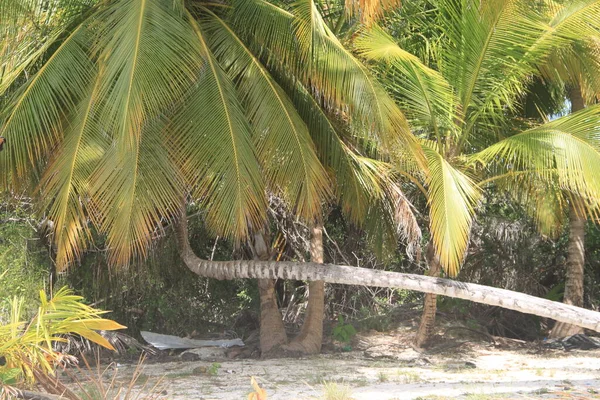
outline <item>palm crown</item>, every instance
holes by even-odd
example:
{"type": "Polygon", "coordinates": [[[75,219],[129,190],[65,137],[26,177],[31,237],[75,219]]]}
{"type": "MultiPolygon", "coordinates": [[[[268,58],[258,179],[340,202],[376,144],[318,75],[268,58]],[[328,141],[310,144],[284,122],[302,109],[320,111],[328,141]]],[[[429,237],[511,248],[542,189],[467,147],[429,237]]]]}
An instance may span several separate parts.
{"type": "MultiPolygon", "coordinates": [[[[600,2],[591,0],[579,0],[562,5],[541,3],[534,7],[528,1],[506,0],[479,2],[468,0],[441,0],[430,3],[427,18],[413,20],[418,32],[420,23],[435,24],[439,29],[427,43],[426,49],[402,49],[387,32],[377,27],[364,31],[356,42],[357,49],[363,57],[379,64],[388,88],[398,100],[410,121],[411,127],[420,138],[428,164],[427,172],[417,171],[417,177],[425,181],[430,209],[430,226],[433,240],[442,264],[451,276],[457,273],[467,248],[474,211],[483,189],[476,181],[489,176],[513,189],[534,191],[536,187],[557,185],[564,190],[585,197],[588,210],[592,210],[600,192],[600,106],[593,106],[582,112],[524,130],[515,130],[515,117],[533,76],[538,75],[555,51],[584,38],[598,38],[600,2]]],[[[539,219],[549,218],[541,206],[536,215],[539,219]]],[[[414,175],[416,170],[409,165],[403,173],[414,175]]]]}
{"type": "Polygon", "coordinates": [[[239,239],[265,223],[267,190],[281,196],[302,219],[319,217],[321,203],[335,194],[353,220],[360,221],[367,213],[371,200],[384,201],[388,180],[385,164],[362,156],[360,143],[374,143],[391,156],[415,149],[403,115],[359,61],[348,52],[325,24],[312,0],[301,0],[287,10],[261,0],[235,0],[229,4],[152,0],[55,0],[41,9],[38,1],[3,1],[3,32],[40,28],[25,24],[24,20],[54,21],[37,34],[45,40],[25,42],[19,37],[5,35],[4,48],[27,47],[26,57],[16,58],[6,51],[10,62],[2,77],[3,94],[14,93],[5,107],[1,132],[11,144],[0,160],[5,189],[36,185],[43,200],[43,208],[54,223],[59,269],[77,258],[90,240],[89,220],[106,235],[113,263],[127,263],[132,255],[144,254],[148,242],[161,222],[173,218],[187,191],[206,206],[206,222],[215,232],[239,239]],[[19,87],[22,71],[37,68],[36,74],[19,87]]]}

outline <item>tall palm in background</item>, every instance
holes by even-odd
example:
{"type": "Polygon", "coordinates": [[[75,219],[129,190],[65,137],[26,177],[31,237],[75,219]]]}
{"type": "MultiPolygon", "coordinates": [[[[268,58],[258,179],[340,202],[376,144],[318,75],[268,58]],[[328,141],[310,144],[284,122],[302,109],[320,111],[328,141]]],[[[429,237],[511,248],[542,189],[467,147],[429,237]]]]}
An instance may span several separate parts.
{"type": "MultiPolygon", "coordinates": [[[[430,213],[431,242],[429,250],[430,274],[437,275],[442,267],[451,277],[457,275],[468,246],[471,226],[476,207],[486,183],[493,182],[514,193],[525,193],[535,202],[531,208],[540,227],[548,226],[554,217],[545,206],[548,196],[539,191],[540,186],[557,185],[564,190],[588,200],[582,204],[591,212],[600,193],[600,155],[598,151],[600,130],[600,107],[596,106],[542,125],[515,129],[516,116],[531,79],[538,72],[536,66],[542,64],[555,50],[571,44],[575,40],[598,33],[600,2],[589,0],[576,1],[554,8],[550,16],[547,9],[533,9],[528,1],[506,0],[480,3],[470,0],[442,0],[428,3],[428,17],[415,20],[413,25],[430,24],[437,27],[436,36],[425,42],[413,54],[399,46],[389,34],[377,27],[364,31],[355,46],[362,56],[380,65],[382,75],[410,121],[413,130],[421,140],[429,168],[425,173],[409,166],[400,173],[416,178],[425,184],[430,213]]],[[[417,345],[424,345],[431,335],[435,318],[435,296],[428,295],[420,328],[416,339],[417,345]]]]}
{"type": "MultiPolygon", "coordinates": [[[[3,111],[2,134],[11,144],[0,160],[5,190],[36,189],[47,217],[53,224],[57,251],[56,262],[59,271],[76,261],[90,243],[92,227],[106,235],[111,263],[125,265],[135,256],[145,256],[148,245],[164,223],[179,217],[182,198],[198,199],[206,211],[206,223],[214,232],[238,242],[265,228],[268,192],[280,196],[300,219],[319,225],[323,203],[335,198],[353,222],[362,223],[378,203],[384,213],[395,208],[386,195],[397,189],[387,174],[387,166],[361,154],[362,142],[391,158],[412,153],[414,144],[402,113],[362,65],[342,45],[321,18],[312,0],[304,0],[286,10],[261,0],[240,0],[230,4],[147,0],[118,0],[106,2],[59,0],[44,3],[14,0],[2,3],[3,54],[9,60],[3,74],[3,95],[15,92],[3,111]],[[12,33],[31,28],[40,40],[32,42],[12,33]],[[37,72],[20,86],[24,70],[37,72]],[[14,54],[19,47],[28,49],[21,58],[14,54]],[[49,20],[48,28],[34,22],[49,20]]],[[[263,294],[267,302],[275,301],[267,286],[263,294]]]]}
{"type": "MultiPolygon", "coordinates": [[[[582,110],[587,106],[596,104],[600,99],[600,32],[588,36],[584,36],[570,45],[555,50],[544,64],[539,66],[541,76],[548,86],[558,86],[560,92],[564,94],[570,104],[571,112],[577,112],[582,110]]],[[[569,239],[565,288],[563,302],[583,307],[584,299],[585,234],[585,224],[587,220],[585,209],[579,203],[589,201],[561,191],[554,191],[558,199],[557,204],[568,204],[569,239]]],[[[583,332],[580,327],[563,323],[557,323],[551,333],[551,337],[563,337],[583,332]]],[[[562,226],[564,211],[559,209],[555,213],[558,217],[555,226],[562,226]]],[[[554,5],[550,3],[547,10],[552,11],[554,5]]]]}

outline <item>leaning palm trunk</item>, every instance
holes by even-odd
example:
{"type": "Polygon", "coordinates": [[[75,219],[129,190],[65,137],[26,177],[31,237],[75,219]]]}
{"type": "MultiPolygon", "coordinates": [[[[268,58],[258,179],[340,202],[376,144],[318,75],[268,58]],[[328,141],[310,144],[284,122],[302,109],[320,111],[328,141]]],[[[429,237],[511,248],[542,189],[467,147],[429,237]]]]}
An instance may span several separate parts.
{"type": "MultiPolygon", "coordinates": [[[[431,338],[434,331],[437,307],[437,296],[434,294],[426,294],[424,300],[423,312],[420,321],[419,327],[415,339],[416,346],[421,347],[425,347],[431,338]]],[[[426,274],[427,276],[438,277],[442,268],[434,247],[433,243],[429,242],[427,249],[427,261],[429,264],[429,269],[426,274]]]]}
{"type": "Polygon", "coordinates": [[[188,268],[200,276],[218,279],[252,278],[265,279],[281,279],[315,281],[322,281],[330,283],[397,288],[412,290],[468,300],[493,306],[497,306],[573,324],[600,332],[600,313],[574,306],[556,302],[517,292],[485,286],[426,276],[393,272],[346,266],[308,262],[256,261],[245,260],[225,261],[211,261],[201,259],[194,254],[189,244],[187,233],[187,223],[183,217],[179,225],[180,255],[188,268]]]}
{"type": "MultiPolygon", "coordinates": [[[[308,295],[308,304],[305,319],[299,335],[291,341],[289,345],[283,348],[288,351],[299,352],[305,354],[318,354],[321,350],[323,334],[324,303],[325,299],[325,286],[322,280],[309,282],[308,295]]],[[[311,228],[311,236],[310,247],[311,261],[314,263],[322,264],[324,259],[323,242],[323,229],[322,224],[318,223],[311,228]]]]}
{"type": "MultiPolygon", "coordinates": [[[[586,218],[584,212],[571,203],[569,207],[569,230],[568,253],[565,287],[563,302],[574,306],[583,307],[584,282],[585,244],[585,226],[586,218]]],[[[558,322],[553,329],[550,336],[554,338],[564,337],[583,332],[581,327],[574,325],[558,322]]],[[[585,109],[585,102],[580,88],[576,84],[569,92],[569,98],[571,102],[571,112],[576,112],[585,109]]]]}
{"type": "MultiPolygon", "coordinates": [[[[576,210],[575,206],[570,205],[569,233],[568,250],[567,270],[563,303],[583,307],[584,278],[584,263],[585,251],[584,242],[586,217],[576,210]]],[[[562,322],[558,322],[553,329],[550,336],[554,338],[564,337],[583,332],[580,326],[570,324],[562,322]]]]}

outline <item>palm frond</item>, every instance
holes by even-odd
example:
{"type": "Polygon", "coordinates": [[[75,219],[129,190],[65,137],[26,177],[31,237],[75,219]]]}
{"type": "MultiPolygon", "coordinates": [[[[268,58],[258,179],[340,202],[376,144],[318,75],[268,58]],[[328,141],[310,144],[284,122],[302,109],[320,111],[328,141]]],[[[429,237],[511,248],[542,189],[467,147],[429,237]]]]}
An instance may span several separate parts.
{"type": "Polygon", "coordinates": [[[311,219],[321,215],[321,201],[328,198],[329,184],[326,173],[319,160],[306,125],[295,109],[293,104],[283,90],[274,80],[266,69],[223,20],[208,11],[206,17],[201,19],[199,23],[222,66],[236,82],[248,119],[256,132],[254,140],[266,179],[275,193],[281,194],[283,198],[301,218],[311,219]]]}
{"type": "Polygon", "coordinates": [[[495,57],[489,52],[485,59],[494,72],[493,78],[482,81],[483,85],[477,85],[482,89],[476,89],[479,94],[474,98],[473,109],[469,116],[468,126],[472,127],[480,117],[491,116],[496,119],[494,123],[498,123],[503,113],[503,107],[512,107],[516,105],[515,100],[518,95],[523,93],[523,84],[527,82],[527,78],[536,72],[536,66],[543,64],[554,50],[569,46],[575,41],[590,35],[597,35],[599,27],[597,16],[600,11],[600,0],[578,0],[559,6],[555,4],[549,19],[547,11],[537,11],[530,7],[530,3],[524,1],[515,10],[519,15],[510,12],[510,18],[501,18],[503,29],[497,29],[493,36],[503,40],[497,40],[500,57],[495,57]]]}
{"type": "Polygon", "coordinates": [[[100,125],[94,108],[95,98],[98,89],[99,75],[97,74],[95,83],[87,96],[78,106],[70,123],[65,131],[64,138],[50,160],[39,185],[42,201],[42,209],[46,211],[48,219],[53,222],[53,235],[55,239],[57,251],[55,262],[58,271],[62,271],[75,261],[79,260],[82,253],[86,249],[91,238],[88,227],[88,217],[85,211],[85,204],[87,200],[89,185],[89,179],[102,155],[110,143],[101,133],[100,125]]]}
{"type": "Polygon", "coordinates": [[[185,176],[187,182],[193,189],[192,195],[200,198],[207,210],[207,223],[216,233],[238,239],[246,237],[251,229],[257,229],[265,223],[266,215],[266,206],[265,185],[253,142],[253,134],[237,95],[236,89],[211,52],[205,37],[196,22],[191,22],[194,26],[201,50],[205,58],[205,66],[195,85],[182,101],[185,106],[180,108],[172,118],[170,129],[176,149],[180,149],[175,157],[185,176]]]}
{"type": "Polygon", "coordinates": [[[289,78],[289,74],[282,74],[277,77],[290,97],[298,113],[306,123],[310,134],[314,143],[320,160],[331,176],[335,184],[334,197],[340,204],[342,209],[353,223],[361,225],[364,220],[371,191],[377,188],[369,185],[365,186],[363,181],[358,177],[354,157],[355,153],[344,140],[344,130],[348,129],[340,121],[336,121],[336,116],[327,114],[317,101],[300,82],[289,78]]]}
{"type": "Polygon", "coordinates": [[[308,69],[311,86],[322,95],[324,104],[342,110],[348,109],[350,123],[360,126],[367,136],[377,138],[384,146],[389,152],[399,146],[409,148],[419,157],[419,151],[404,116],[398,107],[364,65],[347,50],[326,25],[314,4],[313,0],[302,0],[294,4],[294,29],[301,47],[312,68],[308,69]]]}
{"type": "Polygon", "coordinates": [[[427,176],[428,192],[428,201],[430,212],[430,229],[435,247],[441,263],[448,276],[456,276],[463,261],[469,243],[471,226],[476,205],[480,197],[480,190],[470,178],[462,172],[454,167],[437,152],[424,146],[424,151],[429,164],[429,172],[427,176]]]}
{"type": "Polygon", "coordinates": [[[503,140],[472,156],[472,161],[478,161],[486,165],[498,164],[501,166],[505,165],[510,171],[531,171],[536,173],[539,178],[548,183],[555,183],[562,189],[569,191],[593,202],[600,198],[600,105],[596,105],[523,132],[503,140]]]}
{"type": "Polygon", "coordinates": [[[384,13],[396,7],[400,6],[401,2],[400,0],[345,0],[346,13],[351,16],[357,15],[359,19],[364,25],[369,26],[373,24],[377,20],[383,17],[384,13]]]}
{"type": "Polygon", "coordinates": [[[91,195],[94,221],[107,236],[111,262],[120,265],[127,264],[133,255],[145,255],[152,233],[163,219],[169,218],[179,206],[181,194],[177,175],[174,170],[163,142],[160,123],[162,113],[183,96],[202,66],[203,61],[193,30],[186,19],[173,9],[172,3],[158,0],[121,0],[108,4],[98,12],[95,29],[96,40],[92,51],[99,56],[101,79],[98,89],[98,97],[103,101],[97,106],[98,117],[113,143],[100,160],[92,177],[91,195]]]}
{"type": "Polygon", "coordinates": [[[401,111],[365,66],[345,48],[326,24],[312,0],[304,0],[294,3],[291,13],[270,4],[266,5],[263,0],[236,0],[235,13],[239,34],[263,52],[271,67],[277,69],[284,65],[311,91],[318,94],[319,101],[327,108],[342,113],[355,132],[360,132],[367,137],[374,138],[384,145],[384,149],[394,155],[394,149],[402,147],[413,153],[422,162],[422,157],[401,111]],[[274,21],[265,27],[266,21],[274,21]],[[293,31],[288,32],[291,25],[293,31]]]}
{"type": "Polygon", "coordinates": [[[385,70],[385,78],[389,86],[393,91],[410,121],[413,129],[420,129],[425,128],[437,132],[437,139],[441,138],[440,130],[456,129],[455,125],[456,117],[455,108],[458,102],[448,81],[438,72],[426,66],[415,56],[399,47],[395,42],[393,38],[380,28],[376,26],[369,30],[364,30],[354,43],[359,54],[366,59],[380,63],[385,70]]]}
{"type": "Polygon", "coordinates": [[[0,133],[10,143],[0,160],[0,168],[3,172],[0,181],[4,189],[10,184],[21,187],[33,171],[37,171],[45,160],[48,150],[54,147],[62,136],[62,124],[66,111],[78,103],[89,89],[89,84],[93,77],[94,66],[84,47],[89,44],[89,34],[82,24],[67,38],[38,72],[16,94],[2,116],[2,126],[0,133]]]}
{"type": "Polygon", "coordinates": [[[52,0],[44,2],[33,0],[4,0],[0,5],[0,63],[0,95],[4,94],[26,70],[33,66],[48,49],[55,44],[74,22],[81,19],[92,7],[96,0],[52,0]]]}

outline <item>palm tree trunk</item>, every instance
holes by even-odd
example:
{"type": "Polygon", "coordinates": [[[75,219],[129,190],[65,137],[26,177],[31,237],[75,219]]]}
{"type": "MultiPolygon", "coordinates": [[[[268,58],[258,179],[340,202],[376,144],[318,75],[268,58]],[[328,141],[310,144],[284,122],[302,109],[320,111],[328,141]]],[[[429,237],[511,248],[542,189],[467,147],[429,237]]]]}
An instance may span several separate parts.
{"type": "MultiPolygon", "coordinates": [[[[324,281],[310,281],[308,291],[308,304],[305,319],[299,335],[291,341],[289,345],[284,347],[286,351],[298,352],[305,354],[316,354],[320,353],[322,344],[323,334],[324,303],[325,299],[325,286],[324,281]]],[[[322,264],[324,260],[323,239],[323,228],[321,223],[316,223],[311,230],[310,253],[312,262],[322,264]]]]}
{"type": "MultiPolygon", "coordinates": [[[[585,226],[586,218],[583,212],[577,210],[572,202],[569,208],[569,234],[567,266],[564,297],[562,302],[580,307],[583,307],[584,282],[585,240],[585,226]]],[[[550,334],[550,337],[555,338],[564,337],[579,333],[583,333],[583,329],[578,326],[565,323],[557,322],[550,334]]],[[[585,102],[580,89],[579,85],[574,85],[569,92],[569,98],[571,102],[571,112],[579,111],[585,108],[585,102]]]]}
{"type": "MultiPolygon", "coordinates": [[[[275,285],[276,281],[273,279],[258,279],[258,285],[260,301],[260,350],[263,357],[275,352],[282,346],[287,344],[287,336],[280,311],[277,302],[275,290],[275,285]]],[[[264,261],[269,260],[270,256],[263,233],[259,232],[254,235],[254,241],[253,246],[255,259],[264,261]]]]}
{"type": "MultiPolygon", "coordinates": [[[[583,213],[576,210],[575,206],[571,204],[570,208],[568,252],[567,267],[567,272],[563,302],[566,304],[583,307],[585,246],[584,245],[585,231],[585,224],[586,220],[585,216],[579,215],[583,213]]],[[[579,333],[583,333],[583,329],[578,326],[562,322],[558,322],[552,330],[550,337],[555,338],[564,337],[579,333]]]]}
{"type": "Polygon", "coordinates": [[[280,311],[278,307],[275,292],[275,279],[258,279],[258,284],[260,300],[260,344],[261,356],[264,357],[277,352],[281,347],[287,344],[287,336],[280,311]]]}
{"type": "MultiPolygon", "coordinates": [[[[415,345],[418,347],[426,347],[434,332],[437,306],[437,296],[434,294],[426,294],[424,300],[423,312],[420,320],[420,324],[415,339],[415,345]]],[[[429,269],[426,274],[427,276],[438,277],[441,271],[441,264],[435,250],[433,243],[430,241],[427,247],[427,260],[429,264],[429,269]]]]}
{"type": "Polygon", "coordinates": [[[192,252],[187,235],[187,223],[183,217],[178,225],[178,234],[180,242],[180,251],[182,259],[188,268],[198,275],[218,279],[230,279],[243,278],[303,280],[355,285],[396,288],[412,290],[468,300],[484,304],[501,307],[573,324],[600,332],[600,313],[573,306],[503,289],[420,275],[399,273],[347,266],[306,262],[259,261],[255,260],[214,261],[200,259],[192,252]]]}

